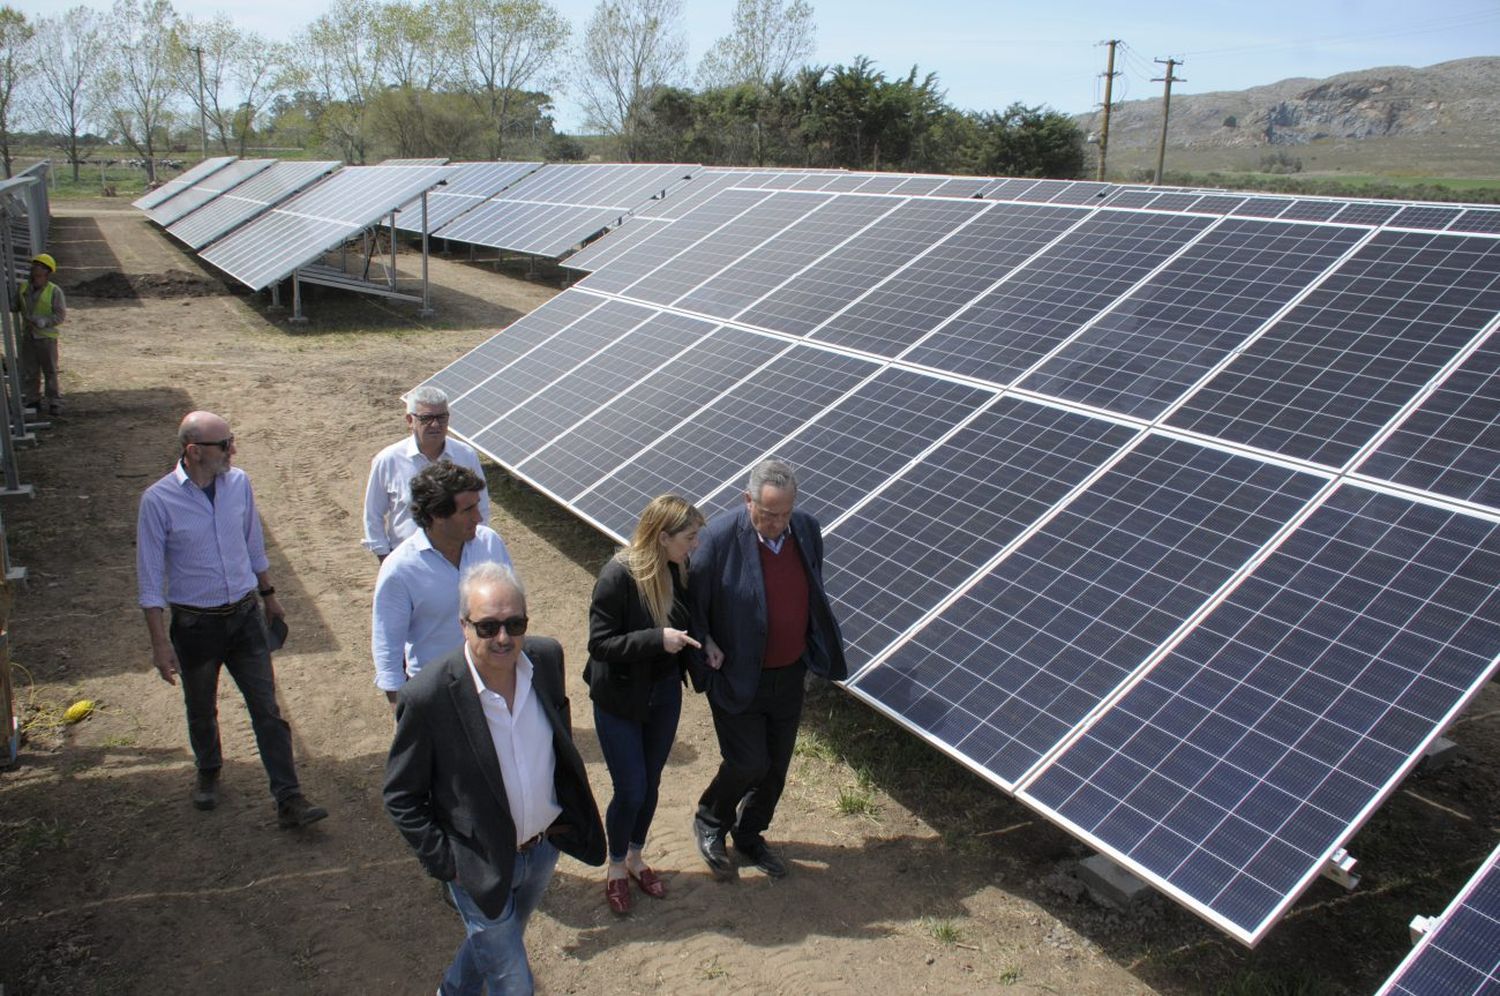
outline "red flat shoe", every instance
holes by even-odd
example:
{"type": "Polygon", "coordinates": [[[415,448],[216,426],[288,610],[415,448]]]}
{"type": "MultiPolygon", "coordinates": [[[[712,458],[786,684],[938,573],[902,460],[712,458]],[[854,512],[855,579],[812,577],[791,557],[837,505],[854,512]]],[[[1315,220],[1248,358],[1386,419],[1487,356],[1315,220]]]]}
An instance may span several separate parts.
{"type": "Polygon", "coordinates": [[[605,894],[609,907],[613,913],[623,915],[630,911],[632,903],[630,891],[629,880],[625,878],[608,879],[605,884],[605,894]]]}
{"type": "Polygon", "coordinates": [[[666,894],[665,884],[651,868],[647,867],[643,869],[638,873],[632,870],[628,871],[629,876],[636,880],[642,892],[653,898],[664,898],[666,894]]]}

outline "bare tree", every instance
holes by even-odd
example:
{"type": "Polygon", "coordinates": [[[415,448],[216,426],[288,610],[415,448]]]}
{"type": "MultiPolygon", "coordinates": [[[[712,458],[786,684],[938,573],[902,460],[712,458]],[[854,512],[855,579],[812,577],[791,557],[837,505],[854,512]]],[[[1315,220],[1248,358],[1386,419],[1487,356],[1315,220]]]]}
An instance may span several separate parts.
{"type": "Polygon", "coordinates": [[[18,103],[17,97],[21,94],[30,78],[36,57],[31,44],[35,29],[20,11],[7,5],[0,7],[0,157],[3,161],[5,177],[12,177],[12,158],[10,144],[18,103]]]}
{"type": "Polygon", "coordinates": [[[579,55],[578,84],[585,112],[593,126],[619,138],[625,158],[635,161],[653,96],[685,75],[686,44],[681,26],[682,12],[680,0],[602,0],[588,23],[579,55]]]}
{"type": "Polygon", "coordinates": [[[28,117],[42,129],[61,136],[63,150],[71,164],[74,183],[79,181],[81,162],[88,151],[83,144],[83,137],[95,120],[98,109],[98,81],[105,57],[105,37],[103,20],[93,9],[80,5],[59,16],[42,19],[38,24],[34,43],[37,55],[37,85],[29,91],[28,117]]]}
{"type": "Polygon", "coordinates": [[[458,57],[458,32],[451,26],[448,14],[436,0],[427,0],[419,5],[397,0],[374,7],[372,27],[377,37],[377,49],[382,56],[381,79],[386,86],[421,91],[438,90],[455,79],[458,57]]]}
{"type": "Polygon", "coordinates": [[[273,43],[255,33],[239,30],[226,15],[221,14],[205,22],[184,18],[174,34],[177,87],[197,107],[202,98],[201,112],[211,135],[225,153],[244,155],[251,131],[260,112],[293,81],[292,60],[287,46],[273,43]]]}
{"type": "Polygon", "coordinates": [[[368,105],[381,85],[384,54],[380,49],[380,34],[375,29],[376,9],[368,0],[335,0],[333,7],[310,24],[299,45],[299,60],[308,73],[308,78],[323,104],[319,125],[339,143],[343,157],[350,163],[365,163],[369,140],[367,121],[368,105]]]}
{"type": "Polygon", "coordinates": [[[175,92],[173,53],[170,36],[178,18],[169,0],[116,0],[107,29],[118,47],[107,58],[104,87],[111,122],[121,135],[145,160],[148,183],[156,182],[155,157],[171,116],[170,102],[175,92]]]}
{"type": "Polygon", "coordinates": [[[462,73],[465,87],[486,116],[490,131],[488,152],[492,159],[502,158],[504,138],[514,105],[527,89],[550,90],[556,85],[558,64],[569,34],[569,25],[547,0],[454,0],[452,9],[462,33],[462,73]]]}
{"type": "Polygon", "coordinates": [[[801,0],[737,0],[730,34],[719,38],[701,61],[697,73],[699,85],[707,89],[748,84],[764,90],[775,79],[785,80],[814,53],[816,28],[813,7],[801,0]]]}

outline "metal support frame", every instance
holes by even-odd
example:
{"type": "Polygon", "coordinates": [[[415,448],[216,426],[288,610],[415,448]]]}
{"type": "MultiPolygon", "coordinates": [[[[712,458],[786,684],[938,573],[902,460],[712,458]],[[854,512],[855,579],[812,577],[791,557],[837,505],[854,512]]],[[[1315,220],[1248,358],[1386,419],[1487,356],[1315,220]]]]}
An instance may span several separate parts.
{"type": "MultiPolygon", "coordinates": [[[[421,267],[422,300],[418,315],[423,318],[430,317],[435,313],[431,306],[429,278],[429,259],[430,243],[429,239],[428,192],[424,191],[421,195],[421,240],[422,244],[421,267]]],[[[393,247],[394,245],[394,229],[393,231],[393,247]]]]}
{"type": "Polygon", "coordinates": [[[1352,889],[1358,884],[1360,876],[1354,873],[1354,869],[1357,863],[1356,859],[1343,848],[1339,848],[1331,856],[1321,872],[1322,876],[1331,880],[1347,889],[1352,889]]]}

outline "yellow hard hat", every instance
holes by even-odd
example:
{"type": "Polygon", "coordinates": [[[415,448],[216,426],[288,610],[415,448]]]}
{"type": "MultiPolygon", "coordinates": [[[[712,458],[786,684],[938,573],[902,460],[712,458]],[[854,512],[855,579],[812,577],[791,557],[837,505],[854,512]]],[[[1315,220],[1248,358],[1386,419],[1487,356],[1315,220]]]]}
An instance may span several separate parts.
{"type": "Polygon", "coordinates": [[[49,254],[45,253],[41,253],[31,258],[31,263],[40,263],[46,267],[51,272],[56,272],[57,265],[53,257],[49,254]]]}

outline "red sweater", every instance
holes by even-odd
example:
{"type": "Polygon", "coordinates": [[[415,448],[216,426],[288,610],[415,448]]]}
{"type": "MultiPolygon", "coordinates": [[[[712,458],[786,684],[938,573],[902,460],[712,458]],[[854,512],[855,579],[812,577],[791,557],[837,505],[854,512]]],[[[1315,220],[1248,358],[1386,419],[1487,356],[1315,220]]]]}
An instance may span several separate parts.
{"type": "Polygon", "coordinates": [[[795,537],[788,531],[779,554],[772,553],[764,542],[757,541],[764,582],[768,624],[767,640],[763,658],[763,668],[771,669],[789,666],[797,662],[805,652],[810,613],[810,586],[795,537]]]}

